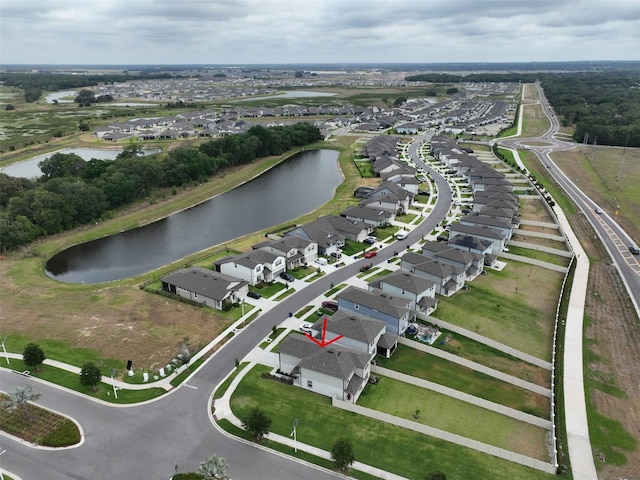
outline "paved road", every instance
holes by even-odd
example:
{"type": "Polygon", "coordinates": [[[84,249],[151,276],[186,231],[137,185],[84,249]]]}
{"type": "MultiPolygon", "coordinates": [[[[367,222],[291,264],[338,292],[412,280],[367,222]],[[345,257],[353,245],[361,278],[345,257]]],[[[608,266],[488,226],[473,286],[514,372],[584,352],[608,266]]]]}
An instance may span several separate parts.
{"type": "MultiPolygon", "coordinates": [[[[242,359],[271,332],[272,327],[283,321],[287,316],[305,306],[328,289],[359,273],[359,268],[366,263],[383,263],[393,256],[393,252],[413,243],[432,231],[445,217],[451,206],[452,193],[445,179],[420,161],[424,168],[430,170],[439,190],[437,202],[429,216],[408,235],[407,239],[382,249],[375,258],[358,260],[328,274],[287,298],[259,317],[224,346],[182,387],[148,404],[130,407],[120,407],[93,401],[69,391],[32,379],[36,391],[43,395],[37,403],[74,418],[79,422],[85,434],[84,443],[78,447],[64,450],[36,450],[11,438],[0,436],[0,450],[7,449],[2,456],[2,467],[26,479],[68,480],[137,479],[167,479],[175,472],[176,464],[180,472],[196,470],[201,461],[213,454],[224,456],[230,464],[229,473],[233,479],[276,478],[286,480],[305,478],[336,479],[338,475],[231,438],[221,433],[210,424],[209,401],[213,390],[235,366],[235,359],[242,359]]],[[[0,369],[0,386],[5,392],[25,383],[25,377],[0,369]]]]}
{"type": "MultiPolygon", "coordinates": [[[[576,254],[576,269],[568,306],[564,347],[563,371],[566,434],[573,475],[576,480],[597,480],[597,475],[589,435],[582,363],[583,349],[582,343],[584,310],[589,269],[588,258],[574,234],[563,212],[556,207],[555,212],[576,254]]],[[[526,144],[536,154],[552,176],[578,206],[597,232],[610,254],[621,275],[637,311],[640,292],[640,270],[637,259],[628,252],[629,237],[612,218],[605,214],[596,214],[597,205],[588,197],[559,169],[549,155],[554,151],[574,149],[576,144],[555,139],[554,135],[558,130],[558,122],[550,107],[539,84],[537,84],[543,110],[551,122],[550,128],[542,137],[535,139],[511,139],[499,140],[498,144],[511,148],[521,148],[526,144]]]]}
{"type": "Polygon", "coordinates": [[[631,243],[638,243],[638,239],[632,239],[630,235],[620,227],[614,219],[606,213],[596,214],[599,206],[580,190],[578,184],[580,179],[573,180],[567,177],[553,161],[550,155],[556,151],[570,150],[578,147],[575,143],[556,139],[554,136],[559,128],[559,123],[548,102],[539,84],[537,86],[541,99],[540,103],[545,114],[549,119],[551,123],[549,130],[539,138],[518,138],[502,139],[497,141],[498,145],[517,149],[529,145],[532,152],[536,154],[550,174],[576,204],[591,224],[605,246],[620,273],[638,315],[640,317],[640,257],[631,254],[628,248],[631,243]]]}

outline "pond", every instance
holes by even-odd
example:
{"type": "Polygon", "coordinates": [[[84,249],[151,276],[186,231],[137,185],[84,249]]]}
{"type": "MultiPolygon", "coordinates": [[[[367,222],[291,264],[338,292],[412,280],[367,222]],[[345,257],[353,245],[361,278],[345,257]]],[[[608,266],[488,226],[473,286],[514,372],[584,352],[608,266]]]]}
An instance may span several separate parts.
{"type": "Polygon", "coordinates": [[[338,152],[331,150],[315,150],[296,154],[263,174],[232,190],[200,204],[145,226],[72,247],[57,254],[48,261],[45,267],[47,275],[62,282],[75,283],[97,283],[118,280],[148,272],[189,255],[241,236],[291,220],[319,208],[333,197],[335,189],[343,180],[337,164],[338,152]]]}
{"type": "Polygon", "coordinates": [[[323,97],[328,97],[335,96],[337,93],[325,92],[310,91],[296,90],[291,91],[286,91],[275,95],[267,96],[259,96],[251,97],[240,100],[241,101],[248,101],[268,99],[285,98],[300,98],[323,97]]]}
{"type": "MultiPolygon", "coordinates": [[[[7,166],[0,169],[0,172],[15,177],[35,178],[40,177],[42,173],[38,165],[42,161],[50,157],[56,153],[71,154],[75,154],[87,161],[92,159],[111,160],[115,160],[117,156],[123,149],[101,149],[79,148],[68,148],[41,155],[16,163],[7,166]]],[[[160,149],[143,149],[144,155],[149,155],[159,153],[160,149]]]]}

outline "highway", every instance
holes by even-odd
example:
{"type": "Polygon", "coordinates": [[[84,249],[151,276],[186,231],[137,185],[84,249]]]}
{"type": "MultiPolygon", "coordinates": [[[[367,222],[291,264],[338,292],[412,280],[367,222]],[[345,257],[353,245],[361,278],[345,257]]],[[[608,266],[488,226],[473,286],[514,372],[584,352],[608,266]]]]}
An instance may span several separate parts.
{"type": "MultiPolygon", "coordinates": [[[[361,265],[385,263],[394,253],[419,240],[434,229],[446,216],[451,206],[452,192],[445,179],[417,158],[416,147],[425,139],[419,139],[413,147],[413,154],[421,166],[430,172],[438,187],[438,198],[431,214],[401,242],[394,242],[379,251],[376,257],[358,260],[335,270],[296,292],[256,319],[207,360],[204,366],[181,387],[152,402],[134,406],[116,406],[95,401],[66,389],[33,379],[29,381],[42,396],[37,403],[78,420],[84,432],[84,442],[75,448],[61,450],[37,449],[0,434],[0,451],[6,449],[1,459],[3,469],[18,475],[24,480],[57,480],[168,479],[176,472],[195,471],[201,461],[214,454],[224,457],[230,465],[228,473],[235,480],[265,478],[288,480],[304,478],[324,479],[345,478],[334,473],[230,437],[212,426],[209,415],[212,392],[235,366],[235,360],[243,358],[292,312],[299,310],[330,288],[359,273],[361,265]]],[[[25,383],[25,377],[2,368],[0,372],[0,383],[4,392],[25,383]]]]}
{"type": "Polygon", "coordinates": [[[537,138],[519,138],[500,139],[495,142],[500,146],[513,149],[521,149],[526,145],[531,152],[536,154],[549,173],[577,206],[591,224],[606,248],[621,276],[639,317],[640,315],[640,257],[632,254],[629,250],[630,244],[638,244],[638,239],[634,239],[618,225],[618,223],[593,201],[569,178],[562,171],[554,162],[551,156],[553,152],[573,149],[578,146],[574,143],[556,139],[554,135],[558,132],[559,124],[539,84],[537,86],[543,111],[552,124],[546,133],[537,138]],[[598,215],[597,210],[603,212],[598,215]]]}

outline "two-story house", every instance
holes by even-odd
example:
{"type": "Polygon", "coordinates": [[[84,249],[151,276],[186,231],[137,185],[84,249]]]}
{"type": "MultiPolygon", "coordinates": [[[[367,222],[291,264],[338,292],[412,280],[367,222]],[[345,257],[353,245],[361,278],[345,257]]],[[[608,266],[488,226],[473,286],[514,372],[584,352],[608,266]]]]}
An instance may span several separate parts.
{"type": "Polygon", "coordinates": [[[404,270],[399,270],[383,277],[370,282],[368,286],[370,292],[382,291],[400,297],[405,297],[410,300],[409,308],[417,312],[429,315],[435,311],[438,302],[435,298],[436,288],[436,283],[430,280],[416,275],[404,270]]]}
{"type": "Polygon", "coordinates": [[[280,274],[286,270],[286,265],[285,256],[261,250],[254,250],[240,255],[222,258],[214,262],[214,269],[227,275],[247,281],[249,284],[254,285],[264,282],[270,282],[275,280],[280,274]]]}
{"type": "Polygon", "coordinates": [[[336,298],[338,303],[339,308],[364,315],[368,317],[383,321],[387,323],[387,331],[396,335],[403,335],[407,328],[410,320],[415,317],[415,312],[410,307],[410,300],[404,297],[392,295],[384,292],[374,293],[352,286],[351,286],[338,294],[336,298]],[[413,317],[410,315],[414,313],[413,317]]]}

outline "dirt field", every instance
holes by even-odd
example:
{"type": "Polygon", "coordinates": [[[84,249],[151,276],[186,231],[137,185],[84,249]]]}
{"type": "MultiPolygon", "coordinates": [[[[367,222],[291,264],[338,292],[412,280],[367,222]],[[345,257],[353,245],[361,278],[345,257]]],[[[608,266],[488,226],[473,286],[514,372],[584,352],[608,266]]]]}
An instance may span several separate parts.
{"type": "MultiPolygon", "coordinates": [[[[591,379],[603,381],[620,389],[626,394],[622,397],[611,395],[596,389],[592,389],[592,401],[600,413],[608,417],[619,421],[627,432],[638,439],[640,438],[640,325],[616,269],[611,264],[603,245],[586,242],[582,245],[592,260],[586,308],[586,316],[593,320],[586,330],[586,338],[591,344],[590,350],[602,360],[588,364],[586,375],[591,379]]],[[[600,478],[607,480],[622,479],[640,479],[640,452],[637,446],[635,452],[623,452],[628,461],[627,465],[619,467],[607,465],[605,460],[600,460],[598,467],[601,473],[600,478]]],[[[584,218],[580,217],[576,223],[574,219],[574,230],[579,238],[592,238],[593,231],[584,218]]]]}
{"type": "MultiPolygon", "coordinates": [[[[591,260],[591,265],[585,314],[588,321],[585,333],[585,344],[589,346],[591,362],[586,365],[585,376],[588,387],[600,382],[600,389],[590,388],[591,402],[600,414],[619,422],[625,431],[640,441],[640,324],[617,270],[610,265],[610,259],[600,240],[594,240],[595,233],[582,214],[577,213],[570,218],[574,230],[591,260]],[[602,390],[608,390],[622,393],[615,395],[602,390]]],[[[578,180],[579,186],[608,212],[614,214],[615,208],[610,207],[614,196],[618,196],[615,203],[621,205],[620,214],[617,219],[624,228],[637,238],[640,213],[637,184],[640,173],[640,153],[639,149],[629,150],[623,155],[622,149],[609,149],[610,156],[596,154],[594,161],[601,165],[596,169],[594,162],[588,161],[578,150],[566,153],[559,163],[571,177],[578,180]],[[630,178],[621,177],[619,183],[616,179],[621,163],[630,178]],[[631,186],[635,183],[636,192],[631,186]]],[[[622,466],[609,465],[604,454],[594,445],[594,452],[600,480],[640,480],[640,445],[633,451],[620,451],[627,458],[627,464],[622,466]]],[[[607,426],[596,427],[591,425],[591,435],[593,440],[595,428],[607,432],[607,426]]]]}
{"type": "Polygon", "coordinates": [[[0,262],[0,287],[2,308],[0,314],[3,335],[9,335],[6,348],[12,352],[11,335],[22,335],[36,342],[54,339],[65,341],[70,347],[94,349],[104,358],[114,358],[126,363],[127,359],[132,359],[136,368],[156,368],[166,365],[178,352],[183,340],[192,346],[205,345],[231,322],[225,318],[216,316],[209,310],[191,306],[143,291],[131,282],[109,286],[82,286],[66,285],[30,275],[28,281],[28,288],[22,288],[25,284],[22,269],[40,268],[41,258],[13,259],[6,258],[0,262]]]}

